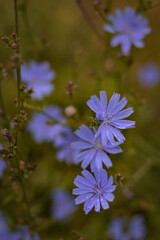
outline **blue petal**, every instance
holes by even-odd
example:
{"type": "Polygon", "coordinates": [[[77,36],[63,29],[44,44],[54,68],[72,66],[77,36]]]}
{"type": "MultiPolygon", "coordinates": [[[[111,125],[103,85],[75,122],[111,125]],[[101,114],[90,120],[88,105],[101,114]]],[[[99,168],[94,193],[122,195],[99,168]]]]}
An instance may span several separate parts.
{"type": "Polygon", "coordinates": [[[104,186],[104,193],[109,193],[113,192],[116,188],[116,185],[113,185],[108,187],[106,186],[108,185],[104,186]]]}
{"type": "Polygon", "coordinates": [[[103,106],[101,102],[100,101],[97,96],[93,95],[95,96],[92,96],[90,100],[88,100],[87,104],[94,112],[98,114],[99,112],[103,111],[103,106]]]}
{"type": "MultiPolygon", "coordinates": [[[[108,127],[107,125],[105,131],[106,129],[106,137],[109,142],[113,145],[115,144],[115,142],[114,137],[112,131],[112,127],[108,125],[108,127]]],[[[105,143],[105,145],[106,145],[106,144],[105,143]]]]}
{"type": "Polygon", "coordinates": [[[95,210],[96,212],[100,212],[100,201],[98,197],[97,198],[95,202],[95,210]]]}
{"type": "Polygon", "coordinates": [[[92,185],[88,180],[83,177],[78,175],[75,179],[74,182],[74,184],[78,187],[82,187],[83,185],[86,186],[92,187],[92,185]]]}
{"type": "Polygon", "coordinates": [[[115,31],[114,27],[109,24],[105,24],[104,26],[104,30],[110,33],[115,33],[115,31]]]}
{"type": "Polygon", "coordinates": [[[132,107],[130,108],[128,108],[122,111],[117,113],[117,114],[114,115],[113,120],[116,120],[123,119],[131,115],[134,111],[132,107]]]}
{"type": "Polygon", "coordinates": [[[107,172],[105,170],[101,172],[101,187],[103,188],[108,182],[107,172]]]}
{"type": "Polygon", "coordinates": [[[90,170],[95,171],[95,168],[99,169],[98,170],[102,169],[102,158],[100,154],[98,153],[102,151],[101,150],[97,151],[97,152],[94,159],[95,164],[94,165],[94,170],[93,168],[90,170]]]}
{"type": "Polygon", "coordinates": [[[121,45],[124,37],[122,34],[117,34],[119,35],[114,36],[111,41],[111,46],[114,47],[118,46],[120,43],[121,45]]]}
{"type": "Polygon", "coordinates": [[[90,149],[92,150],[88,150],[84,152],[88,152],[87,153],[83,161],[82,160],[82,165],[81,165],[84,170],[89,164],[93,158],[95,154],[96,150],[94,149],[90,149]]]}
{"type": "Polygon", "coordinates": [[[103,193],[104,198],[108,201],[111,202],[113,202],[114,198],[115,198],[113,194],[111,193],[103,193]]]}
{"type": "Polygon", "coordinates": [[[81,125],[80,128],[81,129],[76,130],[75,133],[77,136],[84,140],[92,143],[93,141],[94,135],[92,131],[85,125],[81,125]]]}
{"type": "MultiPolygon", "coordinates": [[[[107,168],[111,167],[112,165],[112,163],[110,159],[106,153],[101,150],[100,149],[97,153],[96,160],[97,160],[101,161],[101,165],[103,161],[104,165],[105,164],[107,168]]],[[[100,169],[102,168],[100,164],[100,166],[98,165],[97,168],[100,169]]],[[[95,162],[98,164],[97,161],[95,162]]]]}
{"type": "Polygon", "coordinates": [[[100,201],[103,209],[108,209],[109,208],[109,204],[108,203],[102,195],[100,195],[100,201]]]}
{"type": "Polygon", "coordinates": [[[96,185],[96,181],[92,174],[88,171],[87,170],[83,170],[82,172],[83,176],[91,182],[91,184],[96,185]]]}
{"type": "Polygon", "coordinates": [[[73,142],[71,145],[72,148],[76,149],[80,149],[80,150],[92,148],[92,145],[88,143],[81,141],[76,141],[77,142],[73,142]]]}
{"type": "Polygon", "coordinates": [[[77,188],[73,189],[72,193],[75,195],[80,195],[86,193],[93,192],[93,189],[91,188],[89,189],[88,187],[85,187],[81,188],[77,188]]]}
{"type": "Polygon", "coordinates": [[[113,177],[111,176],[108,180],[106,187],[107,186],[111,186],[113,183],[113,177]]]}
{"type": "Polygon", "coordinates": [[[125,138],[121,132],[117,129],[112,127],[111,130],[112,128],[112,132],[115,137],[118,141],[122,143],[123,142],[125,141],[125,138]]]}
{"type": "Polygon", "coordinates": [[[116,120],[112,122],[112,125],[116,127],[117,128],[122,129],[131,128],[135,127],[135,121],[125,120],[116,120]]]}
{"type": "Polygon", "coordinates": [[[108,113],[113,115],[113,111],[117,106],[118,102],[120,98],[120,94],[114,93],[113,94],[110,100],[108,105],[107,112],[108,113]]]}
{"type": "Polygon", "coordinates": [[[85,202],[84,207],[85,214],[88,214],[89,210],[90,212],[91,210],[94,206],[97,199],[97,196],[94,196],[92,197],[85,202]]]}
{"type": "Polygon", "coordinates": [[[93,193],[85,193],[81,195],[76,198],[75,201],[76,204],[80,204],[86,201],[93,196],[93,193]]]}
{"type": "Polygon", "coordinates": [[[108,108],[107,107],[107,96],[105,91],[100,91],[100,99],[104,109],[108,108]]]}
{"type": "Polygon", "coordinates": [[[129,55],[131,47],[131,42],[129,38],[130,37],[124,36],[123,41],[121,47],[122,52],[125,56],[129,55]]]}
{"type": "Polygon", "coordinates": [[[126,98],[125,97],[123,98],[118,102],[118,101],[115,102],[113,107],[112,108],[112,109],[110,113],[112,115],[114,115],[120,111],[126,106],[127,102],[126,98]]]}
{"type": "Polygon", "coordinates": [[[115,154],[123,152],[123,151],[120,147],[116,146],[117,147],[111,146],[113,147],[108,147],[104,148],[105,151],[112,154],[115,154]]]}
{"type": "Polygon", "coordinates": [[[75,163],[79,163],[85,159],[83,158],[87,157],[85,156],[88,155],[88,151],[90,150],[86,150],[86,151],[81,152],[76,155],[75,159],[75,163]]]}

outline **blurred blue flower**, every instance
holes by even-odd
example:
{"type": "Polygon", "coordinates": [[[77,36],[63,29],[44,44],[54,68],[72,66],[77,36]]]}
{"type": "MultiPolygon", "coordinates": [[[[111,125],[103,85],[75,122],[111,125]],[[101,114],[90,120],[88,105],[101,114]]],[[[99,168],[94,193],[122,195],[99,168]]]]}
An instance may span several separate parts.
{"type": "Polygon", "coordinates": [[[44,96],[48,96],[54,89],[54,85],[50,82],[55,78],[55,74],[54,71],[50,69],[50,65],[48,62],[38,63],[34,61],[30,61],[27,65],[26,63],[21,66],[21,75],[22,81],[26,84],[28,88],[33,88],[34,93],[32,95],[33,98],[39,100],[41,100],[44,96]]]}
{"type": "Polygon", "coordinates": [[[46,141],[50,142],[49,141],[53,142],[54,138],[61,132],[63,132],[65,128],[62,124],[64,124],[66,121],[65,117],[63,115],[62,111],[58,106],[54,105],[52,105],[45,107],[43,110],[43,112],[35,112],[32,117],[28,124],[27,128],[28,130],[32,135],[34,139],[37,143],[41,143],[46,141]],[[54,122],[55,120],[56,122],[56,123],[54,122]]]}
{"type": "Polygon", "coordinates": [[[143,65],[138,71],[138,77],[139,83],[143,86],[149,87],[153,87],[157,85],[159,83],[160,79],[160,69],[156,64],[152,63],[147,63],[143,65]]]}
{"type": "Polygon", "coordinates": [[[29,227],[27,226],[19,226],[14,238],[15,239],[10,239],[13,240],[40,240],[40,238],[38,234],[37,233],[33,233],[31,234],[29,230],[29,227]]]}
{"type": "Polygon", "coordinates": [[[94,171],[95,178],[89,171],[86,170],[82,171],[82,173],[84,177],[78,175],[75,179],[74,184],[79,188],[73,189],[73,194],[76,195],[80,195],[75,199],[75,203],[78,204],[85,202],[84,206],[84,210],[86,214],[94,207],[95,207],[95,211],[98,212],[100,211],[100,205],[101,203],[103,209],[108,209],[109,205],[107,201],[112,202],[114,199],[114,195],[111,193],[115,190],[116,186],[117,185],[112,185],[113,183],[113,179],[112,175],[108,180],[107,176],[107,172],[103,169],[94,171]]]}
{"type": "Polygon", "coordinates": [[[143,38],[148,34],[152,31],[151,30],[148,26],[148,21],[141,15],[143,14],[137,14],[134,9],[130,8],[131,7],[126,7],[124,11],[124,13],[120,10],[119,9],[115,10],[115,16],[111,15],[108,15],[107,19],[112,23],[110,24],[108,23],[104,25],[104,30],[113,34],[115,34],[111,41],[111,47],[115,47],[120,44],[121,46],[122,53],[125,55],[129,55],[132,44],[138,48],[140,48],[144,47],[144,45],[143,38]]]}
{"type": "Polygon", "coordinates": [[[9,240],[13,240],[11,239],[10,238],[10,232],[6,223],[6,221],[2,213],[0,211],[0,235],[1,239],[9,240]]]}
{"type": "Polygon", "coordinates": [[[109,235],[113,240],[143,240],[146,234],[146,228],[144,218],[140,215],[136,215],[129,220],[128,218],[124,217],[117,217],[112,220],[110,224],[109,235]]]}
{"type": "Polygon", "coordinates": [[[54,140],[54,144],[53,142],[54,147],[58,148],[59,149],[56,155],[56,158],[60,161],[61,161],[65,160],[67,164],[74,163],[76,162],[74,160],[79,151],[80,150],[74,149],[73,150],[72,143],[78,139],[74,134],[72,129],[68,127],[66,127],[63,132],[64,133],[59,134],[54,140]]]}
{"type": "Polygon", "coordinates": [[[90,163],[91,170],[93,171],[97,168],[102,170],[102,164],[103,162],[106,166],[108,168],[112,166],[112,162],[107,154],[108,153],[114,154],[122,152],[122,149],[118,146],[114,146],[109,143],[106,144],[108,145],[103,145],[102,140],[100,136],[96,137],[95,136],[97,132],[95,128],[94,127],[92,132],[87,126],[83,125],[74,133],[78,136],[78,137],[82,139],[82,141],[77,141],[72,143],[72,147],[80,150],[80,152],[75,158],[75,162],[77,163],[82,162],[82,168],[86,168],[90,163]]]}
{"type": "MultiPolygon", "coordinates": [[[[6,166],[6,164],[3,159],[0,158],[0,178],[2,178],[4,170],[5,170],[6,166]]],[[[2,149],[2,145],[0,143],[0,149],[2,149]]]]}
{"type": "Polygon", "coordinates": [[[2,213],[0,211],[0,239],[5,240],[40,240],[40,239],[37,233],[35,233],[31,236],[29,232],[29,229],[26,225],[25,227],[19,226],[17,231],[15,232],[11,232],[8,227],[5,219],[2,213]]]}
{"type": "Polygon", "coordinates": [[[52,193],[52,215],[54,219],[59,220],[65,219],[66,217],[70,216],[74,212],[76,208],[73,197],[72,196],[65,188],[56,188],[52,193]]]}
{"type": "Polygon", "coordinates": [[[119,144],[115,141],[114,136],[121,143],[126,139],[118,129],[122,129],[133,128],[135,124],[135,121],[125,120],[121,120],[129,116],[134,112],[132,107],[121,111],[126,105],[127,101],[125,97],[120,100],[120,94],[114,93],[111,98],[107,107],[107,99],[106,92],[104,91],[100,91],[100,99],[96,96],[91,96],[91,98],[87,103],[87,104],[96,114],[97,120],[102,121],[95,136],[96,137],[100,136],[101,134],[102,144],[106,146],[108,141],[113,145],[119,144]]]}

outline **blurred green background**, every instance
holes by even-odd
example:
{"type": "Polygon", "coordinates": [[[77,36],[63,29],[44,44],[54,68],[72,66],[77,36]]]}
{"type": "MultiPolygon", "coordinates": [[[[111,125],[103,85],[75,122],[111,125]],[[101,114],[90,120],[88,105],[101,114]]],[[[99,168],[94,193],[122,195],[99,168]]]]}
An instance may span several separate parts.
{"type": "MultiPolygon", "coordinates": [[[[77,207],[77,210],[68,223],[60,224],[50,218],[51,207],[51,192],[55,187],[64,186],[71,192],[74,186],[72,181],[81,170],[80,166],[71,166],[57,162],[54,156],[56,151],[51,144],[36,145],[29,133],[24,133],[23,154],[29,162],[37,164],[37,169],[27,180],[27,189],[33,213],[38,218],[38,225],[36,229],[40,234],[42,240],[65,239],[77,239],[71,230],[75,230],[87,240],[100,240],[107,239],[107,230],[109,222],[114,215],[122,214],[131,216],[138,212],[145,216],[148,234],[146,240],[160,240],[160,190],[159,186],[160,178],[160,110],[160,85],[149,89],[142,88],[138,83],[137,76],[137,70],[143,63],[152,61],[160,65],[160,7],[155,8],[144,12],[145,17],[148,18],[152,33],[145,38],[145,47],[141,49],[133,49],[131,56],[127,58],[119,55],[119,48],[111,49],[108,44],[111,36],[103,31],[104,20],[93,10],[93,0],[85,0],[84,4],[91,18],[102,37],[98,39],[91,28],[74,0],[44,0],[26,0],[27,7],[26,11],[21,10],[19,14],[20,26],[20,50],[25,61],[33,59],[40,61],[49,61],[56,74],[56,79],[54,80],[55,90],[51,95],[35,105],[57,104],[64,109],[71,104],[77,108],[78,112],[75,117],[69,118],[69,122],[75,130],[82,123],[89,124],[92,113],[85,103],[91,95],[98,95],[99,90],[106,90],[108,97],[117,92],[128,98],[128,105],[133,106],[135,113],[129,118],[136,121],[136,128],[124,132],[127,141],[122,145],[124,152],[120,154],[111,156],[113,166],[107,173],[114,175],[120,173],[124,176],[123,185],[118,187],[115,193],[115,201],[110,204],[110,209],[99,213],[93,211],[85,216],[82,205],[77,207]],[[71,80],[78,85],[72,102],[66,92],[64,86],[71,80]],[[135,193],[133,199],[128,198],[123,190],[135,193]]],[[[1,183],[0,198],[0,206],[11,219],[10,224],[14,230],[18,217],[23,219],[20,203],[22,198],[17,196],[19,188],[10,182],[6,171],[5,178],[1,183]]],[[[16,108],[13,99],[17,96],[13,71],[7,70],[7,77],[2,83],[4,101],[8,119],[12,119],[16,112],[16,108]]],[[[10,35],[15,31],[14,20],[13,1],[0,0],[0,35],[10,35]]],[[[138,7],[139,2],[131,0],[115,0],[111,2],[110,14],[117,8],[128,6],[138,7]]],[[[7,66],[10,57],[13,52],[1,40],[0,45],[0,62],[7,66]]],[[[1,119],[1,130],[5,125],[5,121],[1,119]]],[[[32,112],[28,110],[28,119],[32,112]]],[[[4,143],[4,138],[0,137],[0,141],[4,143]]],[[[110,1],[102,1],[104,5],[110,1]]]]}

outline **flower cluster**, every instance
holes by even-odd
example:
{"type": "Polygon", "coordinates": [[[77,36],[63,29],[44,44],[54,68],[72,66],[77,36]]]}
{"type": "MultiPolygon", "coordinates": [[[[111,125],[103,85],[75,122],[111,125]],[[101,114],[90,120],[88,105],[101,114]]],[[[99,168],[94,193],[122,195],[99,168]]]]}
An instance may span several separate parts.
{"type": "Polygon", "coordinates": [[[109,237],[114,240],[142,240],[144,239],[146,234],[146,230],[144,218],[140,215],[136,215],[129,219],[126,217],[116,217],[111,221],[110,226],[109,233],[109,237]]]}
{"type": "Polygon", "coordinates": [[[108,168],[112,166],[112,162],[108,154],[114,154],[122,152],[122,149],[118,146],[124,142],[125,138],[120,130],[122,129],[133,128],[136,122],[128,120],[123,120],[133,113],[133,108],[128,108],[124,110],[122,109],[126,106],[127,102],[125,97],[120,100],[120,94],[114,93],[107,105],[107,96],[105,91],[100,91],[100,99],[96,96],[92,96],[90,100],[86,104],[95,112],[97,120],[99,124],[98,128],[93,127],[92,130],[84,125],[80,126],[80,129],[76,130],[75,134],[81,139],[72,143],[72,147],[80,151],[75,158],[76,163],[82,162],[82,168],[85,169],[90,165],[91,171],[94,172],[94,177],[90,172],[86,170],[82,171],[83,177],[79,176],[76,177],[74,183],[79,188],[73,189],[73,194],[80,195],[75,199],[76,204],[79,204],[85,202],[84,206],[84,210],[86,214],[95,206],[95,211],[98,212],[100,211],[100,203],[103,209],[110,208],[107,201],[111,202],[114,200],[114,196],[112,193],[116,187],[113,183],[113,177],[107,178],[107,172],[103,168],[103,163],[108,168]]]}

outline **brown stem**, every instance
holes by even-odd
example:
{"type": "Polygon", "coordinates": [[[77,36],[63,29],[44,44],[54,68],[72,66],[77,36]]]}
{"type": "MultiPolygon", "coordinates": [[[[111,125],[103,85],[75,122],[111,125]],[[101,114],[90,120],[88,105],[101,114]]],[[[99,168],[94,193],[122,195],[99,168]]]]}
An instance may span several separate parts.
{"type": "Polygon", "coordinates": [[[86,9],[83,3],[83,0],[75,0],[79,7],[83,15],[87,21],[91,28],[99,39],[102,40],[102,36],[99,32],[94,23],[90,15],[86,9]]]}

